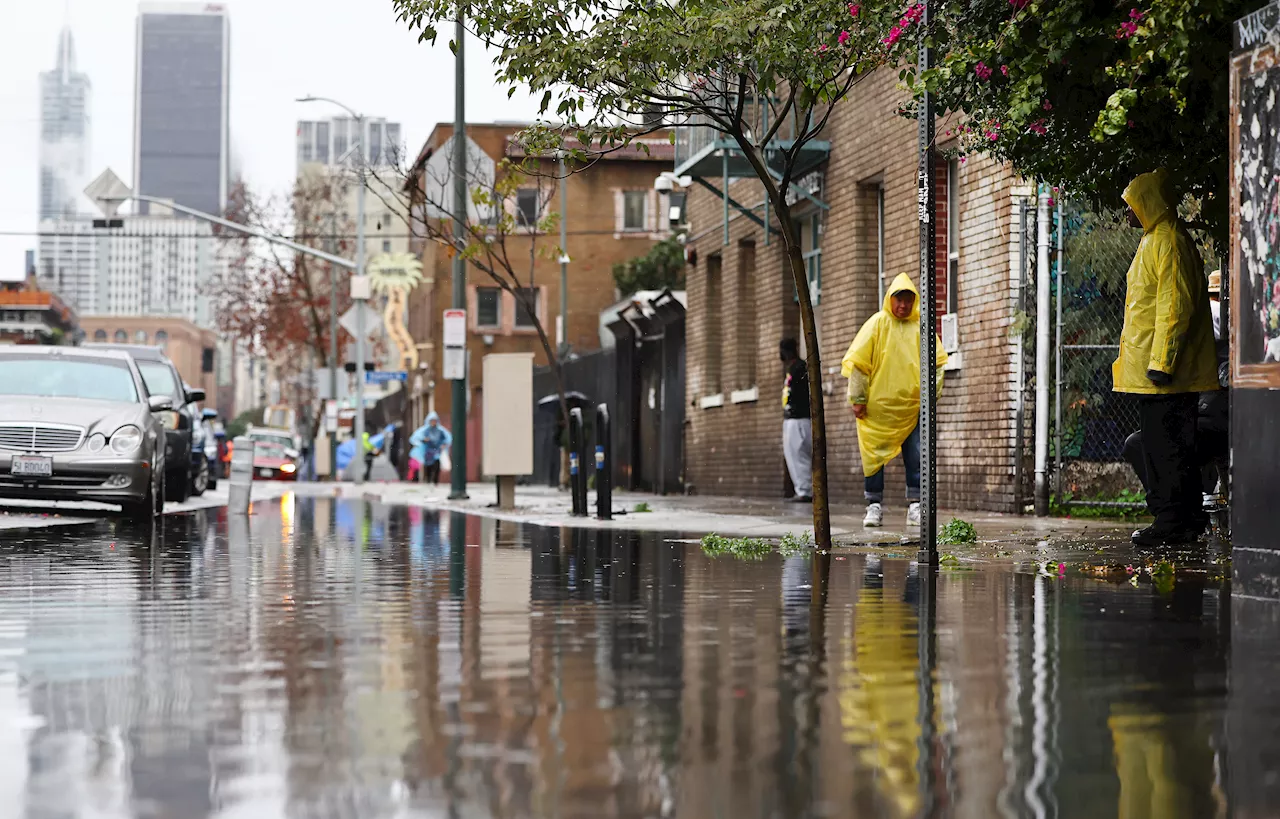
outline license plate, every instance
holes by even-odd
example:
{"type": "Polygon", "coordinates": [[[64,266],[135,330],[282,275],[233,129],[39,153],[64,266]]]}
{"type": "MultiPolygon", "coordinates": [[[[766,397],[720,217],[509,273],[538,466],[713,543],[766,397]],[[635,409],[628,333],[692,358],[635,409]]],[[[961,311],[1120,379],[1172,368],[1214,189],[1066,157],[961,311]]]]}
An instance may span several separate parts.
{"type": "Polygon", "coordinates": [[[262,468],[258,470],[259,477],[269,478],[273,476],[273,470],[265,468],[262,468]]]}
{"type": "Polygon", "coordinates": [[[52,477],[52,458],[47,456],[21,455],[14,455],[11,462],[11,474],[16,476],[33,477],[52,477]]]}

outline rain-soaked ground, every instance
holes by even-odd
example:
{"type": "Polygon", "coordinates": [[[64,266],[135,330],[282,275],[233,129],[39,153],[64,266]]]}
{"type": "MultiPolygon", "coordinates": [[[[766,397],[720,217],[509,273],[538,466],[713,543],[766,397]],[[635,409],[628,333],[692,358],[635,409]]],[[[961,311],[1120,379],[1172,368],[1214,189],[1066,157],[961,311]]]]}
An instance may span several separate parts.
{"type": "Polygon", "coordinates": [[[803,817],[1196,817],[1276,815],[1276,643],[1252,626],[1232,647],[1232,599],[1221,573],[1192,569],[1152,582],[1043,571],[1005,560],[921,576],[908,558],[851,552],[831,557],[826,593],[814,595],[810,561],[773,555],[761,561],[706,557],[696,544],[658,534],[545,529],[419,509],[289,496],[258,506],[251,521],[228,519],[225,509],[168,517],[152,538],[111,523],[6,534],[0,558],[0,816],[45,817],[803,817]]]}

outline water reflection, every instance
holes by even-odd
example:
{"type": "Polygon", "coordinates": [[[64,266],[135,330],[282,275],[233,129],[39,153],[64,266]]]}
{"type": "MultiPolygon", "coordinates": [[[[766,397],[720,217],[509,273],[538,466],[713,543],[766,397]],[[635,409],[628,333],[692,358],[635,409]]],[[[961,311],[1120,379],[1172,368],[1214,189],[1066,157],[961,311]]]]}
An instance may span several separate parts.
{"type": "Polygon", "coordinates": [[[1226,587],[1195,574],[1178,577],[1170,594],[1077,577],[1053,578],[1001,567],[923,575],[908,560],[847,553],[815,568],[806,558],[709,559],[695,546],[649,534],[550,529],[362,502],[288,496],[282,503],[259,504],[250,521],[215,512],[167,518],[152,536],[111,525],[17,534],[0,547],[0,755],[0,802],[21,816],[178,816],[796,817],[801,816],[1202,817],[1267,813],[1270,789],[1229,775],[1238,760],[1256,770],[1274,731],[1276,711],[1267,685],[1255,682],[1276,651],[1253,630],[1254,665],[1233,656],[1233,686],[1226,687],[1230,614],[1226,587]]]}

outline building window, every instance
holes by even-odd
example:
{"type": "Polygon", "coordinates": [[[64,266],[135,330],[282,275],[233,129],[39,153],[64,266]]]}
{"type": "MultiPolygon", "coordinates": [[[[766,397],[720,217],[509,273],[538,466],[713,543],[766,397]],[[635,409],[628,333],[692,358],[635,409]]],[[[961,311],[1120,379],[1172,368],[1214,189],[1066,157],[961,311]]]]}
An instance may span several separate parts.
{"type": "Polygon", "coordinates": [[[517,191],[516,204],[516,214],[517,224],[523,227],[536,227],[539,220],[540,209],[539,193],[537,189],[521,189],[517,191]]]}
{"type": "Polygon", "coordinates": [[[106,342],[108,338],[107,332],[103,329],[95,330],[94,337],[94,341],[100,343],[106,342]]]}
{"type": "Polygon", "coordinates": [[[876,187],[876,237],[877,253],[876,264],[878,287],[878,298],[875,309],[879,310],[884,300],[884,291],[886,286],[885,273],[885,193],[883,182],[876,187]]]}
{"type": "Polygon", "coordinates": [[[158,330],[155,335],[155,344],[163,350],[167,350],[168,337],[167,332],[163,330],[158,330]]]}
{"type": "Polygon", "coordinates": [[[390,253],[392,248],[391,249],[391,244],[392,244],[390,240],[383,240],[382,245],[382,253],[390,253]]]}
{"type": "Polygon", "coordinates": [[[535,324],[535,318],[539,312],[540,301],[539,303],[540,288],[535,287],[531,288],[518,288],[515,300],[515,327],[520,328],[533,328],[535,324]],[[531,304],[534,312],[530,313],[527,304],[531,304]]]}
{"type": "Polygon", "coordinates": [[[125,330],[121,329],[116,331],[114,335],[114,341],[117,343],[128,343],[128,334],[125,330]]]}
{"type": "Polygon", "coordinates": [[[756,319],[756,306],[755,285],[756,271],[755,244],[746,240],[738,245],[737,304],[735,319],[737,323],[737,335],[735,349],[739,362],[737,383],[739,389],[749,389],[757,384],[757,357],[758,329],[756,319]]]}
{"type": "Polygon", "coordinates": [[[501,326],[501,312],[502,290],[496,287],[478,287],[476,291],[476,326],[482,328],[497,328],[501,326]]]}
{"type": "Polygon", "coordinates": [[[800,220],[802,254],[807,273],[808,282],[812,304],[816,307],[821,303],[821,295],[822,251],[821,244],[823,229],[820,212],[815,212],[800,220]]]}
{"type": "Polygon", "coordinates": [[[946,314],[957,314],[959,298],[958,274],[960,254],[959,207],[959,162],[951,159],[947,164],[946,213],[947,219],[947,279],[946,284],[947,290],[946,314]]]}
{"type": "Polygon", "coordinates": [[[685,223],[684,215],[687,196],[684,192],[672,192],[669,197],[668,220],[672,226],[680,225],[685,223]]]}
{"type": "Polygon", "coordinates": [[[145,344],[148,339],[148,335],[146,331],[140,329],[135,332],[135,341],[140,344],[145,344]]]}
{"type": "Polygon", "coordinates": [[[720,254],[708,256],[706,271],[706,298],[705,305],[706,345],[704,359],[706,368],[704,394],[722,394],[722,319],[723,315],[721,270],[722,260],[720,254]]]}
{"type": "Polygon", "coordinates": [[[623,229],[630,231],[640,231],[647,229],[647,206],[649,195],[647,191],[624,191],[623,196],[623,229]]]}

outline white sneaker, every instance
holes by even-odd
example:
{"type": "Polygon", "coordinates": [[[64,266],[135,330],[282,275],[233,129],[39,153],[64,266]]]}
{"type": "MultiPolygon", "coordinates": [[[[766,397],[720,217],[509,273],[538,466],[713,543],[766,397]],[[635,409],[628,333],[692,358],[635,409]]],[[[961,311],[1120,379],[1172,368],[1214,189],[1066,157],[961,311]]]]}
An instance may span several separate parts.
{"type": "Polygon", "coordinates": [[[882,505],[879,503],[870,503],[867,507],[867,511],[863,521],[864,527],[878,527],[882,526],[882,505]]]}
{"type": "Polygon", "coordinates": [[[919,502],[911,502],[908,509],[907,516],[907,526],[912,527],[919,527],[921,524],[921,510],[919,502]]]}

